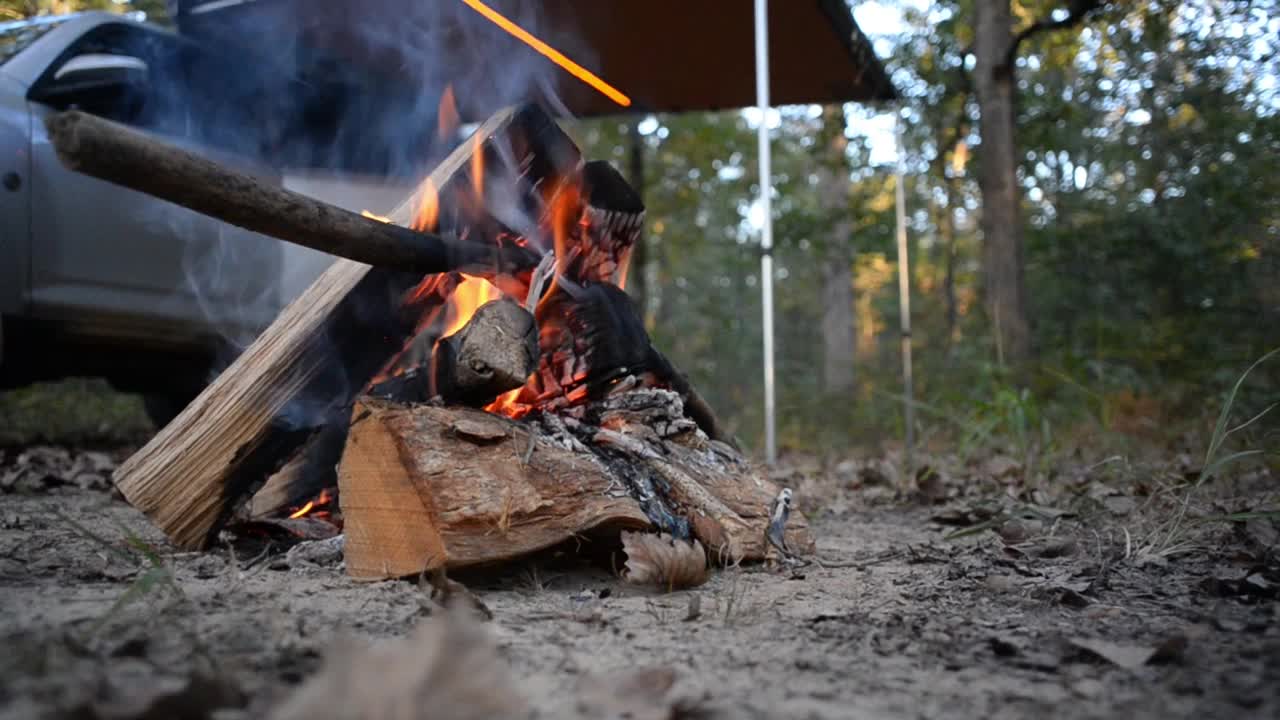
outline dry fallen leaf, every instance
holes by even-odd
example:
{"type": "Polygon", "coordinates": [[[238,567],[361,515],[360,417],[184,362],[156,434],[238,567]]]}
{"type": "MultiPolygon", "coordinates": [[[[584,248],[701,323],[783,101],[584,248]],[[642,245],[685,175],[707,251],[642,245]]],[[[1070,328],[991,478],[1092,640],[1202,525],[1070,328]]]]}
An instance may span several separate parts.
{"type": "Polygon", "coordinates": [[[666,666],[623,670],[601,675],[588,675],[578,684],[576,706],[577,716],[584,718],[626,718],[630,720],[686,720],[717,717],[715,710],[707,704],[707,695],[677,688],[679,676],[675,669],[666,666]]]}
{"type": "Polygon", "coordinates": [[[335,647],[322,670],[304,684],[270,716],[274,720],[308,720],[321,717],[344,718],[356,720],[469,720],[522,716],[527,706],[508,667],[500,657],[492,640],[477,620],[461,610],[450,610],[424,620],[409,637],[381,642],[368,647],[335,647]]]}
{"type": "Polygon", "coordinates": [[[1158,648],[1148,646],[1128,645],[1100,640],[1084,639],[1071,639],[1071,644],[1113,664],[1122,668],[1133,670],[1144,665],[1156,656],[1158,648]]]}
{"type": "Polygon", "coordinates": [[[669,536],[624,531],[621,535],[627,559],[624,577],[630,583],[642,585],[648,584],[671,590],[697,586],[705,582],[709,576],[705,551],[699,541],[685,542],[669,536]]]}

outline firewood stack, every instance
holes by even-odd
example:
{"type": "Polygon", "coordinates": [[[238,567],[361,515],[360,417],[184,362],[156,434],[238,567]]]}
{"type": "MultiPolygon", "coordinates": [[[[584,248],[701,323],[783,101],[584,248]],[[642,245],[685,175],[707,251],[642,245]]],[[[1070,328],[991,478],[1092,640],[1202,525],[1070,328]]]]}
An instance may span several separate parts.
{"type": "MultiPolygon", "coordinates": [[[[764,559],[768,506],[778,489],[745,461],[709,406],[651,341],[621,285],[644,221],[641,199],[608,163],[585,162],[554,120],[533,105],[496,113],[438,166],[383,224],[294,194],[101,120],[73,112],[49,120],[50,138],[68,166],[246,227],[342,256],[182,413],[114,473],[118,488],[181,548],[206,548],[232,518],[269,516],[300,504],[335,486],[346,535],[346,567],[355,578],[385,578],[506,561],[579,537],[649,529],[700,542],[718,562],[764,559]],[[468,307],[461,288],[476,289],[480,277],[489,302],[468,307]]],[[[814,543],[799,516],[787,528],[791,549],[810,552],[814,543]]]]}

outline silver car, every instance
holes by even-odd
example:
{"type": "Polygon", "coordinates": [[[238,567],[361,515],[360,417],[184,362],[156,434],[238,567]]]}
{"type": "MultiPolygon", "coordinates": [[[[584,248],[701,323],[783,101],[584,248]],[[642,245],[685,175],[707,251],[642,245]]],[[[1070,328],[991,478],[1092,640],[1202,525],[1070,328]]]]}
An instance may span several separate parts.
{"type": "Polygon", "coordinates": [[[251,162],[252,138],[239,155],[235,135],[214,138],[214,128],[235,128],[252,121],[251,110],[213,97],[192,78],[203,68],[227,68],[227,60],[209,56],[188,40],[166,30],[119,15],[90,13],[0,25],[0,387],[68,375],[101,375],[120,388],[148,393],[157,415],[174,411],[206,382],[220,352],[230,355],[265,325],[297,290],[280,282],[288,249],[282,244],[136,192],[66,170],[47,140],[43,120],[51,113],[73,106],[192,147],[279,181],[279,174],[251,162]],[[244,113],[238,123],[210,115],[244,113]]]}

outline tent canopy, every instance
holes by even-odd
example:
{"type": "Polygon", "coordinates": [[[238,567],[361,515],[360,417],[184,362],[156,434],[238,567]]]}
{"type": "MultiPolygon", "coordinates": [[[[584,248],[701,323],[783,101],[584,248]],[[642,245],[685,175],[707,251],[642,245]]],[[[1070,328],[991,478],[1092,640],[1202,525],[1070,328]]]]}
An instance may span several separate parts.
{"type": "MultiPolygon", "coordinates": [[[[630,112],[679,112],[737,108],[755,105],[752,0],[488,0],[484,3],[590,70],[631,98],[633,104],[625,108],[558,68],[475,11],[462,0],[175,0],[178,30],[203,41],[251,47],[315,84],[342,83],[348,95],[372,94],[432,101],[451,84],[465,120],[476,120],[501,105],[529,98],[530,93],[558,97],[570,113],[583,116],[630,112]]],[[[787,0],[769,4],[769,41],[772,103],[776,105],[893,99],[894,93],[885,72],[843,0],[787,0]]]]}

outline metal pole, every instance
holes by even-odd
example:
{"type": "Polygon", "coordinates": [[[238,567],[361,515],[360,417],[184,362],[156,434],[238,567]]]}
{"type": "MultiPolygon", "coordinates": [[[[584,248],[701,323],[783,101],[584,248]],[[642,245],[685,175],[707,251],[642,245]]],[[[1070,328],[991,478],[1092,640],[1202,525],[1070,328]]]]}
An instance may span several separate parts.
{"type": "Polygon", "coordinates": [[[898,272],[900,304],[900,314],[904,417],[905,423],[904,464],[908,473],[912,473],[914,436],[914,402],[913,398],[909,261],[906,226],[903,147],[900,116],[895,115],[894,127],[896,149],[895,190],[898,272]]]}
{"type": "Polygon", "coordinates": [[[760,123],[758,128],[760,201],[763,212],[761,235],[761,275],[763,320],[765,455],[767,463],[774,464],[777,458],[775,404],[773,301],[772,216],[771,209],[771,152],[767,116],[769,108],[769,70],[767,16],[768,0],[755,0],[755,47],[757,94],[757,103],[760,113],[760,123]]]}

